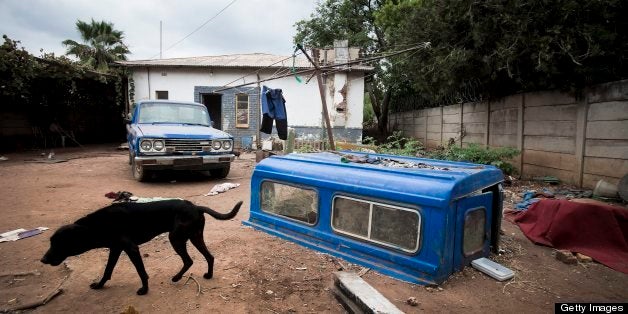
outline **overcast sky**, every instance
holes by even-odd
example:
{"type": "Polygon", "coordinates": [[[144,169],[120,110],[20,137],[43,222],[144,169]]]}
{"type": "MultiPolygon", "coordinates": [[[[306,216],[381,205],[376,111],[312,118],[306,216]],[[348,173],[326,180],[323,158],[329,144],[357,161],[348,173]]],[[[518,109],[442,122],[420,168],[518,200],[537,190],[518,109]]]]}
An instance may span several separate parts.
{"type": "Polygon", "coordinates": [[[293,48],[292,40],[295,33],[294,24],[298,21],[309,17],[316,5],[316,0],[238,0],[201,29],[177,45],[166,51],[166,49],[193,31],[234,0],[188,0],[184,1],[144,0],[102,0],[98,1],[60,0],[0,0],[0,34],[5,34],[14,40],[19,40],[28,51],[37,56],[41,55],[40,49],[60,55],[66,52],[61,42],[66,39],[81,41],[75,25],[77,20],[90,21],[92,17],[97,21],[104,20],[113,23],[115,28],[124,32],[125,37],[124,41],[131,51],[130,60],[154,58],[159,56],[159,22],[163,22],[163,58],[262,52],[283,55],[291,55],[293,48]]]}

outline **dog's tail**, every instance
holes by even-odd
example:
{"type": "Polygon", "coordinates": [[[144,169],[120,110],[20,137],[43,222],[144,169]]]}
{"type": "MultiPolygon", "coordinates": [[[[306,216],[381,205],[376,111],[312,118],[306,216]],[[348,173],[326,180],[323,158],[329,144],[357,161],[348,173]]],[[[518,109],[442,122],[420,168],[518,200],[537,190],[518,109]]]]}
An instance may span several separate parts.
{"type": "Polygon", "coordinates": [[[205,213],[206,213],[219,220],[227,220],[232,218],[236,216],[243,202],[239,201],[229,213],[225,213],[225,214],[217,212],[210,208],[202,206],[197,206],[205,213]]]}

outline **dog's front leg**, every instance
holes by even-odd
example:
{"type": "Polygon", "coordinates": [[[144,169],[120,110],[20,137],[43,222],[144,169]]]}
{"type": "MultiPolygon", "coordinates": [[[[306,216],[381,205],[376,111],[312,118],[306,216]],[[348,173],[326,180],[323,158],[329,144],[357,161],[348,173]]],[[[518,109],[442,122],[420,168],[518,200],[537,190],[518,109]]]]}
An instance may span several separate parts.
{"type": "Polygon", "coordinates": [[[112,273],[122,251],[121,249],[117,248],[111,248],[109,254],[108,260],[105,269],[102,279],[99,282],[90,284],[91,289],[99,289],[103,288],[104,284],[111,278],[112,273]]]}
{"type": "Polygon", "coordinates": [[[148,291],[148,276],[145,270],[141,256],[139,251],[139,247],[135,244],[129,243],[128,247],[124,249],[125,253],[128,255],[131,261],[135,267],[141,280],[142,287],[136,291],[138,295],[145,295],[148,291]]]}

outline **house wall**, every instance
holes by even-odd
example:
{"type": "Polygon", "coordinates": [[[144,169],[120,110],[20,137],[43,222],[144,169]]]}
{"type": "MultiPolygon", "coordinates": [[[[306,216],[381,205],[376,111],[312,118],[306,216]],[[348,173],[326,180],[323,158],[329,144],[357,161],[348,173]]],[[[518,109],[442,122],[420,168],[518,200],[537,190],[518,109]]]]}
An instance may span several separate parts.
{"type": "MultiPolygon", "coordinates": [[[[238,79],[246,75],[252,73],[253,69],[195,68],[132,68],[134,83],[134,101],[156,98],[156,91],[168,91],[170,100],[199,101],[199,88],[207,90],[214,90],[227,84],[234,85],[258,81],[256,75],[250,75],[242,79],[238,79]]],[[[325,90],[335,138],[352,142],[361,142],[364,93],[363,72],[336,72],[327,82],[325,90]],[[334,107],[344,99],[339,91],[346,84],[346,110],[341,114],[334,107]],[[344,82],[339,85],[333,82],[344,82]]],[[[320,139],[323,133],[322,107],[318,86],[315,77],[306,84],[307,75],[302,77],[303,83],[298,83],[294,77],[290,76],[261,83],[271,88],[282,88],[286,102],[286,109],[288,117],[288,125],[296,130],[298,138],[320,139]]],[[[236,104],[232,97],[223,97],[223,125],[235,124],[235,116],[224,115],[236,104]]],[[[266,79],[276,75],[275,70],[260,71],[260,79],[266,79]]],[[[231,95],[239,89],[234,89],[219,92],[225,95],[231,95]]],[[[251,125],[251,133],[255,133],[259,127],[251,125]]],[[[257,90],[257,85],[253,84],[244,88],[253,87],[257,90]]],[[[254,107],[259,112],[259,102],[254,107]]],[[[260,99],[255,96],[257,103],[260,99]]],[[[251,110],[255,109],[251,103],[251,110]]],[[[259,120],[260,115],[254,117],[259,120]]]]}
{"type": "Polygon", "coordinates": [[[593,86],[587,89],[581,99],[560,91],[544,91],[513,95],[491,102],[468,103],[390,114],[390,131],[399,130],[406,136],[416,137],[428,147],[446,145],[452,138],[456,145],[466,146],[472,143],[493,147],[514,147],[523,153],[512,161],[524,178],[540,176],[555,176],[566,183],[593,189],[600,179],[616,184],[628,171],[628,80],[593,86]]]}

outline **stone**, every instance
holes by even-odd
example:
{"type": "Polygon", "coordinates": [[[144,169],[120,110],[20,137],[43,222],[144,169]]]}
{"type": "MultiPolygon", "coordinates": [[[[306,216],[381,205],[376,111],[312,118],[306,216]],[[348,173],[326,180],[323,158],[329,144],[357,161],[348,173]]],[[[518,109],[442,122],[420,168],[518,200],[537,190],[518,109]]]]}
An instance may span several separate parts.
{"type": "Polygon", "coordinates": [[[580,253],[576,253],[575,255],[578,261],[582,263],[588,263],[593,261],[594,260],[590,257],[586,255],[580,253]]]}
{"type": "Polygon", "coordinates": [[[418,306],[419,304],[419,303],[415,297],[409,297],[406,301],[406,303],[412,306],[418,306]]]}
{"type": "Polygon", "coordinates": [[[566,264],[576,264],[578,260],[573,254],[573,253],[567,250],[557,250],[556,253],[556,259],[566,264]]]}

